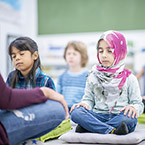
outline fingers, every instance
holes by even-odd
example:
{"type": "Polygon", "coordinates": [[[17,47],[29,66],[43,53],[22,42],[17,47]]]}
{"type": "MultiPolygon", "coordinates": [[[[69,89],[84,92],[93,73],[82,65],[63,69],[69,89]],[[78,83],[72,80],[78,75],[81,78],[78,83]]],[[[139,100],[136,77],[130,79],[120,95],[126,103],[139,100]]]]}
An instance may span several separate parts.
{"type": "Polygon", "coordinates": [[[121,112],[125,110],[125,107],[124,107],[119,111],[121,112]]]}
{"type": "Polygon", "coordinates": [[[80,104],[79,102],[78,104],[74,104],[71,108],[70,112],[72,112],[75,108],[75,107],[79,108],[80,104]]]}
{"type": "Polygon", "coordinates": [[[68,106],[65,100],[64,101],[63,99],[62,104],[64,108],[65,112],[66,116],[65,114],[65,119],[68,119],[69,117],[69,112],[68,114],[69,111],[68,106]]]}
{"type": "Polygon", "coordinates": [[[129,110],[128,117],[130,117],[131,116],[133,118],[137,118],[137,112],[133,110],[129,110]],[[132,113],[132,116],[131,115],[132,113]]]}
{"type": "Polygon", "coordinates": [[[75,107],[79,108],[81,106],[87,109],[88,111],[88,105],[87,105],[83,103],[77,103],[79,104],[74,104],[71,108],[70,112],[72,112],[75,108],[75,107]]]}
{"type": "Polygon", "coordinates": [[[134,111],[132,113],[132,118],[137,118],[137,113],[138,112],[134,111]]]}
{"type": "Polygon", "coordinates": [[[66,113],[65,118],[65,120],[69,119],[69,113],[66,113]]]}
{"type": "Polygon", "coordinates": [[[68,111],[68,107],[65,108],[65,114],[66,112],[65,118],[68,119],[69,115],[68,111]]]}
{"type": "Polygon", "coordinates": [[[70,114],[72,112],[77,104],[75,104],[71,107],[70,114]]]}
{"type": "Polygon", "coordinates": [[[88,105],[84,104],[83,107],[88,110],[88,105]]]}
{"type": "Polygon", "coordinates": [[[137,113],[135,109],[133,106],[127,106],[121,109],[120,112],[124,111],[124,115],[127,115],[128,112],[128,117],[130,117],[131,116],[132,118],[137,118],[137,113]],[[132,115],[132,116],[131,116],[132,115]]]}
{"type": "MultiPolygon", "coordinates": [[[[129,109],[128,107],[125,107],[124,115],[126,115],[129,109]]],[[[128,117],[130,117],[130,113],[128,113],[128,117]]]]}
{"type": "Polygon", "coordinates": [[[78,105],[77,103],[77,108],[79,108],[81,106],[88,110],[88,105],[87,105],[83,103],[79,103],[78,105]]]}

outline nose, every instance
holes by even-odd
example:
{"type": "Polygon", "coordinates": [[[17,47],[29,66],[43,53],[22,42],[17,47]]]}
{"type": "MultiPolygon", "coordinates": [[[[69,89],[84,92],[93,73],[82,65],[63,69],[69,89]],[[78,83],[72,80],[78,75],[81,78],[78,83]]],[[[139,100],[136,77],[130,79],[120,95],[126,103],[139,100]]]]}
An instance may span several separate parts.
{"type": "Polygon", "coordinates": [[[102,57],[107,57],[107,52],[105,51],[103,51],[102,57]]]}
{"type": "Polygon", "coordinates": [[[71,54],[69,55],[71,59],[74,55],[72,54],[71,54]]]}
{"type": "Polygon", "coordinates": [[[16,60],[19,60],[20,59],[20,55],[18,53],[16,56],[16,60]]]}

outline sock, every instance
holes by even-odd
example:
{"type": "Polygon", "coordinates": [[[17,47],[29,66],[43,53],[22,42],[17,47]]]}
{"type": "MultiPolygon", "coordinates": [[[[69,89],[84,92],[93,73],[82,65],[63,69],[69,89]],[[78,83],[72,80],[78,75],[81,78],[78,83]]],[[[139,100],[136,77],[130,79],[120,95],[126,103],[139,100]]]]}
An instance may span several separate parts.
{"type": "Polygon", "coordinates": [[[110,134],[114,134],[114,133],[116,129],[115,127],[110,133],[110,134]]]}
{"type": "Polygon", "coordinates": [[[77,125],[75,132],[81,133],[90,132],[79,125],[77,125]]]}
{"type": "Polygon", "coordinates": [[[128,128],[125,122],[124,122],[115,130],[114,130],[113,134],[121,135],[125,135],[129,133],[128,128]]]}

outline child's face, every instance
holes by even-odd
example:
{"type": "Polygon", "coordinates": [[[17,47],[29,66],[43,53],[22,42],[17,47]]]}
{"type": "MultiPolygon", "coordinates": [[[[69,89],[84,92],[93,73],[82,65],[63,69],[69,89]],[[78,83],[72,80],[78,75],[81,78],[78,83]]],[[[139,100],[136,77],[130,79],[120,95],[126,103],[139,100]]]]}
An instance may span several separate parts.
{"type": "Polygon", "coordinates": [[[69,47],[66,52],[66,61],[68,65],[68,66],[72,67],[77,66],[81,66],[81,56],[80,52],[76,51],[73,47],[69,47]]]}
{"type": "Polygon", "coordinates": [[[35,58],[36,59],[31,52],[27,50],[25,51],[21,51],[16,48],[17,47],[12,46],[12,53],[11,57],[15,68],[21,72],[24,77],[29,73],[33,66],[34,62],[35,58]]]}
{"type": "Polygon", "coordinates": [[[111,64],[113,64],[115,59],[114,54],[113,54],[111,49],[110,48],[108,44],[105,40],[101,40],[99,43],[98,48],[99,59],[102,64],[104,67],[109,67],[113,65],[111,64]]]}

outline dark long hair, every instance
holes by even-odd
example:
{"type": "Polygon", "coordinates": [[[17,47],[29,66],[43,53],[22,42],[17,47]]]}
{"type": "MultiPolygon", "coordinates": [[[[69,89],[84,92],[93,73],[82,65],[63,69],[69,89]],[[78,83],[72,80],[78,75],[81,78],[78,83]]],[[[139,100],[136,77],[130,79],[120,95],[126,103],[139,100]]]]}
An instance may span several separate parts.
{"type": "MultiPolygon", "coordinates": [[[[27,50],[31,52],[32,55],[35,51],[38,51],[38,47],[35,41],[28,37],[20,37],[11,42],[10,46],[9,47],[9,54],[12,60],[12,47],[16,47],[17,49],[21,51],[25,51],[27,50]]],[[[35,77],[36,69],[39,67],[41,70],[41,64],[39,54],[38,57],[34,62],[34,64],[32,68],[27,77],[27,81],[29,80],[31,75],[32,75],[33,83],[33,87],[35,87],[35,77]]],[[[16,69],[13,74],[13,75],[10,79],[10,86],[13,88],[15,88],[17,83],[19,79],[19,70],[16,69]]]]}

